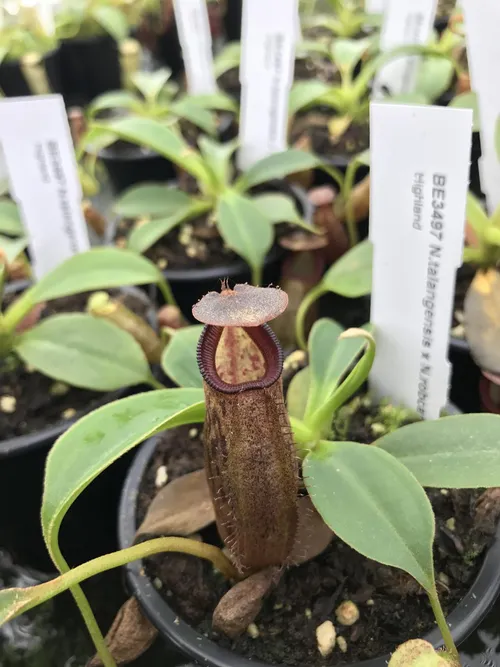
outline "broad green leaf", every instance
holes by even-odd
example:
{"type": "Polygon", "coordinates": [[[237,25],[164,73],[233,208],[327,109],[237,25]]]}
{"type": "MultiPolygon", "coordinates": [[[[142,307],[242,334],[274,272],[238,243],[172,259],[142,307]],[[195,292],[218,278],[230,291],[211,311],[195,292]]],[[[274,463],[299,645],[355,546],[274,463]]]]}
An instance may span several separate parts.
{"type": "Polygon", "coordinates": [[[480,123],[479,108],[477,94],[473,91],[469,91],[455,96],[448,106],[454,108],[467,108],[473,110],[473,132],[479,132],[480,128],[480,123]]]}
{"type": "Polygon", "coordinates": [[[164,67],[152,72],[138,70],[131,78],[132,82],[145,99],[153,103],[158,97],[160,93],[169,80],[172,73],[169,68],[164,67]]]}
{"type": "Polygon", "coordinates": [[[311,375],[309,366],[306,366],[294,375],[289,385],[286,397],[287,410],[290,417],[300,420],[304,418],[310,387],[310,377],[311,375]]]}
{"type": "Polygon", "coordinates": [[[274,231],[268,220],[261,215],[260,211],[251,199],[232,190],[228,190],[219,198],[216,216],[218,229],[228,247],[245,259],[255,274],[260,270],[264,263],[265,258],[273,243],[274,231]]]}
{"type": "Polygon", "coordinates": [[[294,83],[291,89],[289,99],[289,105],[288,109],[291,117],[298,112],[314,104],[318,104],[321,98],[330,91],[331,86],[320,81],[314,80],[298,81],[294,83]]]}
{"type": "Polygon", "coordinates": [[[139,394],[108,404],[84,417],[72,426],[56,441],[47,458],[42,509],[42,525],[45,541],[52,557],[58,553],[58,532],[65,515],[73,503],[91,482],[117,459],[155,433],[181,425],[203,421],[205,405],[202,389],[167,389],[139,394]]]}
{"type": "Polygon", "coordinates": [[[17,338],[15,349],[25,363],[50,377],[74,386],[99,391],[112,391],[124,387],[137,385],[146,382],[151,375],[149,364],[141,347],[131,335],[110,322],[80,313],[70,313],[51,316],[17,338]]]}
{"type": "Polygon", "coordinates": [[[359,339],[350,339],[340,342],[339,337],[344,330],[342,326],[333,320],[322,318],[314,323],[309,336],[308,342],[310,377],[310,390],[305,414],[309,414],[328,400],[355,357],[364,346],[364,342],[359,339]],[[354,345],[357,351],[354,356],[348,352],[354,345]]]}
{"type": "Polygon", "coordinates": [[[129,91],[120,90],[105,93],[97,97],[91,104],[88,109],[89,116],[93,117],[101,111],[120,108],[133,110],[141,107],[141,102],[129,91]]]}
{"type": "Polygon", "coordinates": [[[305,459],[303,466],[305,483],[314,505],[334,534],[364,556],[383,564],[399,568],[409,573],[428,591],[432,591],[434,583],[432,547],[435,525],[431,506],[423,489],[408,469],[388,453],[378,448],[353,442],[327,442],[323,441],[305,459]]]}
{"type": "Polygon", "coordinates": [[[105,129],[126,141],[147,147],[169,160],[177,164],[197,178],[207,178],[206,171],[198,153],[186,143],[179,133],[156,120],[148,118],[126,117],[106,124],[105,129]]]}
{"type": "Polygon", "coordinates": [[[0,233],[18,236],[23,234],[24,232],[17,203],[6,199],[0,201],[0,233]]]}
{"type": "Polygon", "coordinates": [[[211,135],[215,135],[217,131],[217,124],[215,114],[211,111],[196,104],[191,103],[189,97],[185,97],[174,102],[171,106],[171,112],[179,117],[187,120],[211,135]]]}
{"type": "Polygon", "coordinates": [[[466,212],[466,217],[467,221],[480,239],[482,239],[485,231],[488,227],[489,223],[488,215],[477,197],[470,192],[467,193],[466,212]]]}
{"type": "Polygon", "coordinates": [[[208,137],[202,137],[198,139],[199,148],[207,166],[210,170],[214,178],[214,182],[219,190],[223,190],[230,182],[233,168],[231,159],[237,147],[237,140],[224,143],[220,143],[208,137]]]}
{"type": "Polygon", "coordinates": [[[24,237],[18,238],[12,238],[0,235],[0,249],[4,255],[8,265],[12,262],[25,250],[28,245],[28,239],[24,237]]]}
{"type": "Polygon", "coordinates": [[[415,88],[415,92],[423,95],[427,103],[433,103],[450,88],[453,78],[455,72],[453,62],[445,58],[429,57],[422,60],[417,71],[417,78],[415,88]]]}
{"type": "MultiPolygon", "coordinates": [[[[319,55],[329,59],[330,55],[330,49],[328,43],[316,40],[303,40],[297,44],[296,51],[296,59],[306,58],[310,55],[319,55]]],[[[314,27],[312,22],[307,22],[307,27],[314,27]]],[[[321,27],[323,27],[323,23],[321,20],[321,27]]]]}
{"type": "Polygon", "coordinates": [[[332,46],[332,59],[339,69],[348,72],[352,71],[372,42],[371,38],[368,37],[363,39],[335,39],[332,46]]]}
{"type": "Polygon", "coordinates": [[[217,79],[223,74],[228,71],[235,68],[239,68],[241,56],[241,47],[240,42],[230,42],[214,57],[214,72],[217,79]]]}
{"type": "Polygon", "coordinates": [[[130,285],[139,285],[157,282],[161,277],[159,270],[152,262],[132,251],[109,247],[101,247],[71,257],[50,273],[43,277],[34,287],[29,290],[30,296],[34,303],[92,290],[130,285]]]}
{"type": "Polygon", "coordinates": [[[395,457],[413,473],[422,486],[450,488],[474,488],[500,486],[500,416],[489,414],[468,414],[445,417],[432,421],[423,421],[403,427],[383,437],[376,442],[377,446],[395,457]]]}
{"type": "Polygon", "coordinates": [[[130,249],[138,253],[143,253],[159,240],[180,224],[198,216],[204,210],[203,205],[194,201],[191,205],[184,207],[164,218],[156,218],[137,227],[135,227],[128,238],[127,244],[130,249]]]}
{"type": "Polygon", "coordinates": [[[198,342],[204,327],[202,326],[194,325],[177,330],[163,352],[161,364],[164,372],[180,387],[189,387],[202,388],[203,384],[197,361],[197,348],[198,342]]]}
{"type": "Polygon", "coordinates": [[[128,189],[114,202],[113,209],[115,213],[126,218],[135,218],[143,216],[167,216],[173,214],[180,208],[186,207],[191,202],[191,198],[184,192],[176,188],[170,188],[165,185],[155,184],[139,184],[128,189]]]}
{"type": "Polygon", "coordinates": [[[230,96],[220,90],[215,93],[209,94],[189,95],[187,99],[189,100],[190,104],[198,106],[202,108],[237,113],[238,109],[238,106],[230,96]]]}
{"type": "Polygon", "coordinates": [[[240,191],[245,191],[257,185],[276,179],[280,179],[291,174],[315,168],[320,164],[320,159],[311,153],[295,149],[289,149],[282,152],[276,153],[260,160],[239,177],[236,183],[236,188],[240,191]]]}
{"type": "Polygon", "coordinates": [[[322,230],[309,223],[300,216],[297,210],[295,202],[291,197],[281,193],[266,193],[252,197],[252,200],[258,208],[263,216],[268,219],[271,224],[288,223],[294,224],[312,233],[321,234],[322,230]]]}
{"type": "Polygon", "coordinates": [[[323,278],[320,284],[327,290],[350,298],[355,298],[370,294],[372,285],[372,246],[369,240],[364,240],[350,250],[332,265],[323,278]]]}
{"type": "Polygon", "coordinates": [[[91,9],[91,14],[94,19],[108,34],[112,36],[115,41],[119,42],[125,39],[128,35],[129,28],[126,16],[121,10],[115,7],[101,3],[93,6],[91,9]]]}

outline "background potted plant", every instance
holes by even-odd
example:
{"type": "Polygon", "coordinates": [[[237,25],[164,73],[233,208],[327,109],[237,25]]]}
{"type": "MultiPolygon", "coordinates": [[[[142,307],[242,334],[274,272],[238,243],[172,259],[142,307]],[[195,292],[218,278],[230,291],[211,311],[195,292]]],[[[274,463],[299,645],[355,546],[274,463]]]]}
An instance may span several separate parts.
{"type": "Polygon", "coordinates": [[[84,106],[97,96],[107,91],[119,89],[121,85],[120,45],[128,36],[131,28],[139,17],[126,13],[133,5],[122,0],[64,0],[58,9],[56,16],[57,35],[60,40],[62,90],[67,106],[84,106]]]}
{"type": "Polygon", "coordinates": [[[283,251],[275,247],[275,224],[288,223],[312,233],[321,233],[311,223],[311,206],[300,190],[278,181],[289,174],[316,166],[320,163],[314,155],[296,150],[289,150],[263,159],[242,174],[236,174],[232,159],[237,143],[220,144],[206,137],[199,137],[199,151],[189,147],[179,134],[156,121],[139,119],[124,119],[112,123],[112,130],[124,139],[144,145],[176,163],[185,172],[176,188],[158,184],[140,185],[126,192],[114,205],[114,211],[124,218],[142,220],[131,229],[126,241],[127,247],[154,258],[168,279],[184,316],[190,317],[190,306],[208,289],[217,287],[221,279],[251,281],[255,284],[278,282],[283,251]]]}
{"type": "Polygon", "coordinates": [[[58,48],[56,36],[47,32],[40,19],[36,8],[20,5],[16,10],[16,14],[10,14],[5,7],[0,8],[2,20],[0,24],[0,89],[3,94],[8,97],[61,92],[60,71],[60,53],[58,48]]]}
{"type": "MultiPolygon", "coordinates": [[[[90,152],[97,150],[90,143],[94,137],[93,126],[97,123],[103,125],[103,120],[126,116],[156,120],[168,127],[180,127],[189,143],[195,144],[199,130],[211,135],[217,134],[221,121],[216,115],[215,111],[235,112],[236,108],[233,102],[223,93],[205,96],[193,96],[186,94],[179,94],[179,86],[171,77],[171,71],[165,67],[153,72],[136,72],[131,77],[130,83],[133,89],[108,92],[95,99],[88,109],[88,132],[89,142],[83,137],[79,150],[90,152]]],[[[97,154],[104,163],[110,178],[113,189],[118,193],[134,184],[146,181],[166,181],[175,177],[175,168],[172,162],[152,150],[138,144],[120,141],[120,137],[114,134],[111,125],[98,143],[100,149],[97,154]]]]}
{"type": "MultiPolygon", "coordinates": [[[[235,638],[258,616],[264,597],[297,569],[290,561],[318,557],[335,536],[337,547],[346,542],[362,555],[403,570],[414,577],[428,595],[450,657],[457,661],[458,654],[439,602],[432,552],[435,528],[431,504],[422,487],[436,488],[437,498],[441,488],[474,488],[498,484],[499,462],[495,433],[498,416],[476,415],[447,417],[433,422],[419,422],[396,428],[410,418],[407,411],[392,407],[385,412],[389,426],[374,446],[346,441],[332,430],[332,417],[362,385],[374,360],[375,344],[368,331],[344,331],[335,345],[331,333],[342,331],[334,322],[320,321],[311,334],[311,363],[296,376],[289,418],[286,414],[281,385],[282,357],[276,340],[265,323],[286,308],[286,295],[276,290],[242,286],[209,295],[194,308],[197,317],[210,322],[202,332],[198,356],[206,400],[205,442],[208,479],[202,470],[179,477],[161,490],[163,511],[157,516],[163,533],[170,522],[171,537],[152,538],[69,571],[58,544],[58,532],[69,506],[88,484],[117,458],[154,432],[202,420],[205,409],[201,388],[167,390],[131,397],[116,405],[104,407],[85,418],[59,439],[48,459],[42,520],[47,546],[63,576],[34,588],[6,590],[0,593],[1,620],[5,622],[70,587],[105,665],[116,664],[99,632],[79,584],[91,575],[155,554],[173,551],[208,559],[225,578],[238,582],[233,586],[224,586],[212,620],[219,636],[205,637],[189,626],[163,601],[161,617],[156,611],[160,594],[136,567],[131,582],[153,621],[189,655],[214,665],[249,663],[221,646],[221,631],[235,638]],[[215,520],[230,555],[229,559],[218,546],[187,537],[215,520]],[[73,445],[83,438],[93,438],[101,453],[99,460],[73,445]],[[308,495],[298,497],[297,453],[300,460],[308,495]],[[170,485],[192,489],[189,498],[170,485]],[[302,526],[309,529],[309,538],[301,544],[302,526]],[[300,518],[305,504],[307,521],[301,525],[300,518]],[[265,447],[273,432],[273,447],[265,447]],[[68,472],[61,485],[61,468],[68,472]],[[273,501],[262,503],[263,496],[273,501]]],[[[492,586],[499,587],[482,570],[467,601],[469,617],[453,629],[456,637],[466,634],[492,601],[492,586]]],[[[312,628],[318,664],[333,652],[335,644],[348,650],[348,642],[338,642],[330,620],[326,639],[319,626],[312,628]]],[[[346,631],[359,621],[359,606],[346,599],[335,610],[336,623],[346,631]]],[[[130,508],[130,485],[126,486],[126,508],[130,508]]],[[[121,533],[132,539],[135,525],[121,533]]],[[[127,522],[135,524],[136,516],[128,510],[127,522]]],[[[252,628],[255,646],[260,635],[252,628]]],[[[349,425],[343,436],[349,440],[349,425]]],[[[372,664],[387,664],[385,658],[372,664]]]]}

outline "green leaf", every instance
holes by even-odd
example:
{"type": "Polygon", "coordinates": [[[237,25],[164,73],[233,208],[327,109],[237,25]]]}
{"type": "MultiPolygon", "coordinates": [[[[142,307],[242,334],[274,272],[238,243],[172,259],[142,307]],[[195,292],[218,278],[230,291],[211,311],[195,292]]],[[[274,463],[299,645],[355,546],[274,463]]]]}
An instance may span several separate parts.
{"type": "Polygon", "coordinates": [[[329,92],[332,86],[316,80],[309,80],[307,81],[298,81],[294,83],[291,89],[289,99],[289,115],[292,116],[300,111],[320,102],[321,98],[329,92]]]}
{"type": "Polygon", "coordinates": [[[6,234],[18,236],[23,235],[24,231],[18,207],[15,202],[8,200],[0,200],[0,232],[6,234]]]}
{"type": "Polygon", "coordinates": [[[473,110],[473,132],[480,132],[480,124],[479,107],[477,95],[474,91],[469,91],[455,96],[448,106],[454,108],[468,108],[473,110]]]}
{"type": "Polygon", "coordinates": [[[224,143],[220,143],[209,138],[201,136],[198,142],[201,153],[214,178],[214,182],[218,189],[223,190],[230,182],[233,169],[231,159],[236,149],[238,141],[236,140],[224,143]]]}
{"type": "Polygon", "coordinates": [[[466,217],[467,221],[480,239],[482,239],[486,230],[489,225],[489,218],[479,199],[470,192],[467,193],[466,210],[466,217]]]}
{"type": "Polygon", "coordinates": [[[194,149],[190,147],[178,132],[158,121],[150,118],[126,117],[107,123],[104,129],[113,132],[117,136],[126,141],[147,147],[169,160],[175,163],[197,178],[204,180],[208,178],[200,156],[194,149]]]}
{"type": "Polygon", "coordinates": [[[209,94],[190,95],[188,97],[190,104],[198,106],[202,108],[235,113],[238,111],[238,106],[230,96],[220,90],[215,93],[209,94]]]}
{"type": "Polygon", "coordinates": [[[113,7],[109,5],[97,4],[91,8],[91,14],[94,19],[108,34],[112,36],[115,41],[119,42],[123,40],[127,37],[129,32],[127,19],[124,13],[116,7],[113,7]]]}
{"type": "Polygon", "coordinates": [[[170,110],[180,118],[183,118],[200,128],[211,135],[215,135],[217,131],[216,115],[211,111],[196,104],[191,103],[189,97],[185,97],[172,103],[170,110]]]}
{"type": "Polygon", "coordinates": [[[168,68],[164,67],[152,72],[144,71],[139,70],[132,75],[132,82],[145,99],[152,103],[156,100],[172,75],[172,71],[168,68]]]}
{"type": "Polygon", "coordinates": [[[141,107],[141,102],[131,92],[119,90],[105,93],[97,97],[91,104],[88,109],[88,113],[90,117],[95,117],[100,112],[111,109],[126,109],[133,110],[141,107]]]}
{"type": "Polygon", "coordinates": [[[332,59],[339,69],[346,72],[352,72],[352,71],[372,42],[372,38],[368,37],[363,39],[335,39],[332,46],[332,59]]]}
{"type": "Polygon", "coordinates": [[[364,556],[386,565],[397,567],[409,573],[428,591],[433,591],[434,579],[432,548],[434,536],[434,519],[431,506],[423,489],[407,468],[386,452],[378,448],[353,442],[323,442],[305,458],[303,466],[305,482],[314,505],[334,534],[364,556]]]}
{"type": "Polygon", "coordinates": [[[362,349],[365,342],[359,339],[346,339],[342,345],[338,338],[344,330],[342,326],[333,320],[322,318],[314,323],[308,341],[310,377],[310,390],[305,414],[309,414],[328,400],[353,360],[362,349]],[[357,351],[354,356],[347,351],[355,345],[357,351]],[[342,353],[346,350],[346,355],[342,353]]]}
{"type": "Polygon", "coordinates": [[[427,103],[433,103],[450,88],[455,71],[453,62],[444,58],[429,57],[422,60],[418,68],[415,88],[415,92],[423,95],[427,103]]]}
{"type": "Polygon", "coordinates": [[[288,413],[290,417],[303,420],[305,413],[310,387],[310,378],[311,374],[309,366],[306,366],[294,375],[288,388],[286,399],[288,413]]]}
{"type": "Polygon", "coordinates": [[[180,224],[200,215],[205,210],[206,206],[202,203],[197,202],[193,200],[193,203],[164,218],[157,218],[135,228],[133,230],[128,238],[127,244],[130,249],[138,253],[143,253],[159,240],[180,224]]]}
{"type": "Polygon", "coordinates": [[[422,486],[445,488],[475,488],[500,486],[500,461],[499,448],[500,416],[488,414],[468,414],[445,417],[432,421],[423,421],[403,427],[383,437],[376,442],[377,446],[395,457],[413,473],[422,486]]]}
{"type": "Polygon", "coordinates": [[[294,200],[289,196],[279,193],[266,193],[252,197],[252,200],[258,208],[263,216],[268,219],[271,224],[288,223],[294,224],[310,232],[317,234],[321,234],[322,230],[309,223],[300,216],[297,210],[294,200]]]}
{"type": "Polygon", "coordinates": [[[228,71],[235,68],[239,68],[241,56],[241,47],[240,42],[230,42],[218,53],[214,59],[214,69],[215,77],[218,78],[223,74],[228,71]]]}
{"type": "MultiPolygon", "coordinates": [[[[297,44],[296,51],[296,59],[302,59],[306,58],[310,55],[319,55],[325,58],[330,58],[330,49],[328,44],[322,41],[310,40],[303,40],[297,44]]],[[[324,27],[323,21],[315,21],[313,22],[308,22],[306,27],[315,27],[315,24],[320,24],[320,27],[324,27]]]]}
{"type": "Polygon", "coordinates": [[[71,257],[50,273],[43,277],[34,287],[29,290],[30,297],[35,303],[92,290],[133,285],[139,285],[158,282],[162,275],[153,263],[132,251],[109,247],[101,247],[71,257]]]}
{"type": "Polygon", "coordinates": [[[180,387],[186,387],[202,388],[203,384],[197,361],[197,348],[198,342],[204,327],[202,326],[194,325],[177,330],[163,352],[161,364],[164,372],[169,377],[180,387]]]}
{"type": "Polygon", "coordinates": [[[84,417],[72,426],[56,441],[47,458],[42,509],[42,527],[45,541],[52,558],[58,551],[58,532],[65,515],[73,503],[89,484],[115,461],[138,444],[157,432],[185,424],[201,422],[204,418],[204,404],[203,391],[199,389],[167,389],[139,394],[108,404],[84,417]]]}
{"type": "Polygon", "coordinates": [[[324,289],[350,298],[355,298],[370,294],[372,285],[372,246],[369,240],[364,240],[350,250],[332,265],[323,278],[320,284],[324,289]]]}
{"type": "Polygon", "coordinates": [[[0,249],[4,254],[8,265],[12,262],[25,250],[28,245],[28,239],[24,237],[12,239],[12,238],[0,235],[0,249]]]}
{"type": "Polygon", "coordinates": [[[80,313],[71,313],[51,316],[17,338],[15,349],[25,363],[35,368],[47,376],[74,386],[97,391],[113,391],[123,387],[132,386],[147,382],[151,375],[149,364],[141,347],[132,336],[118,327],[104,320],[80,313]]]}
{"type": "Polygon", "coordinates": [[[220,233],[228,247],[245,259],[255,274],[261,270],[266,256],[272,245],[274,237],[274,230],[265,217],[261,215],[259,210],[252,200],[232,190],[227,190],[219,199],[217,209],[217,225],[220,233]]]}
{"type": "Polygon", "coordinates": [[[314,168],[320,165],[320,159],[311,153],[295,149],[289,149],[282,152],[276,153],[260,160],[239,177],[236,183],[236,188],[240,191],[245,191],[257,185],[276,179],[280,179],[292,174],[314,168]]]}
{"type": "Polygon", "coordinates": [[[180,208],[186,207],[192,200],[187,194],[177,188],[173,188],[158,184],[139,184],[128,189],[116,200],[113,206],[113,211],[119,215],[128,218],[135,218],[143,216],[167,216],[173,214],[180,208]]]}

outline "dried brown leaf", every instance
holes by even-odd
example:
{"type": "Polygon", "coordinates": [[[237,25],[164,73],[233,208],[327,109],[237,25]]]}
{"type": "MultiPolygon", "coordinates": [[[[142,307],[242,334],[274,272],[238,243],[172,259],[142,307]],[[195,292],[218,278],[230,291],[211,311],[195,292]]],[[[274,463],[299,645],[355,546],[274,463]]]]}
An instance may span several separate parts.
{"type": "Polygon", "coordinates": [[[479,271],[475,276],[465,298],[464,307],[464,322],[465,334],[470,346],[472,356],[481,369],[495,373],[500,373],[500,273],[493,268],[486,271],[479,271]]]}
{"type": "Polygon", "coordinates": [[[299,565],[315,558],[325,550],[332,540],[334,535],[330,528],[326,525],[314,506],[309,496],[303,496],[298,501],[298,524],[297,531],[293,548],[289,558],[289,563],[295,565],[299,565]]]}
{"type": "MultiPolygon", "coordinates": [[[[117,665],[126,665],[140,657],[152,644],[157,637],[158,631],[144,615],[138,602],[135,598],[130,598],[120,609],[106,637],[106,643],[117,665]]],[[[103,663],[97,654],[87,663],[87,667],[102,667],[103,663]]]]}
{"type": "Polygon", "coordinates": [[[149,507],[147,514],[137,532],[136,537],[147,535],[176,536],[189,536],[211,524],[216,519],[205,471],[200,470],[183,476],[169,483],[160,490],[149,507]]]}
{"type": "Polygon", "coordinates": [[[243,633],[249,625],[254,621],[261,609],[265,597],[271,589],[279,581],[281,570],[276,567],[269,567],[252,575],[232,587],[222,598],[213,613],[213,629],[229,637],[234,638],[243,633]]]}

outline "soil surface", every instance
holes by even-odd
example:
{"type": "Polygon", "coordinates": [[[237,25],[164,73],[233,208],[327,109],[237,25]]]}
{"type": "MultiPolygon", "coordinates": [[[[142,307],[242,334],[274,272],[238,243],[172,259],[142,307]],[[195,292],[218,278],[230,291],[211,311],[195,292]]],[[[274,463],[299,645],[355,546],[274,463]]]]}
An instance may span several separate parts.
{"type": "MultiPolygon", "coordinates": [[[[15,399],[13,412],[0,410],[0,449],[1,441],[35,432],[61,423],[73,421],[83,414],[100,406],[109,400],[110,394],[72,387],[52,379],[18,362],[14,367],[0,367],[0,398],[9,397],[15,399]]],[[[84,312],[89,293],[85,293],[49,301],[42,314],[42,319],[55,314],[74,312],[84,312]]],[[[107,290],[110,295],[122,298],[125,304],[136,313],[146,317],[147,307],[141,299],[132,295],[124,295],[116,290],[107,290]]],[[[7,306],[14,298],[8,296],[5,300],[7,306]]]]}
{"type": "Polygon", "coordinates": [[[453,12],[456,6],[456,0],[439,0],[437,5],[436,18],[448,18],[453,12]]]}
{"type": "MultiPolygon", "coordinates": [[[[343,665],[387,654],[403,641],[423,635],[434,627],[434,619],[424,591],[404,572],[378,564],[363,557],[339,540],[334,540],[325,552],[313,561],[285,572],[278,586],[269,596],[255,622],[258,631],[232,640],[214,633],[211,628],[211,616],[218,601],[228,589],[227,583],[210,565],[192,557],[181,555],[157,556],[147,561],[146,570],[163,596],[182,618],[220,645],[248,658],[275,664],[321,666],[343,665]],[[318,652],[315,633],[317,626],[330,619],[346,642],[346,653],[336,647],[328,658],[323,659],[318,652]],[[335,610],[343,600],[351,600],[359,607],[360,620],[350,627],[341,626],[335,618],[335,610]]],[[[446,613],[453,609],[470,587],[480,567],[482,554],[491,541],[499,508],[485,518],[481,512],[481,490],[452,491],[436,489],[428,492],[436,517],[435,566],[441,600],[446,613]]],[[[155,479],[158,466],[167,465],[169,480],[203,467],[201,426],[176,428],[162,437],[140,490],[138,520],[142,519],[156,491],[155,479]]],[[[373,429],[390,429],[415,420],[416,416],[407,411],[373,404],[370,398],[361,396],[341,411],[333,426],[337,440],[356,440],[368,445],[374,440],[373,429]]],[[[203,540],[220,544],[214,527],[203,533],[203,540]]]]}
{"type": "Polygon", "coordinates": [[[343,162],[347,165],[350,158],[365,150],[369,147],[369,129],[368,120],[365,124],[359,125],[353,123],[337,141],[332,141],[328,128],[328,124],[335,114],[329,109],[319,107],[297,115],[292,125],[290,141],[293,145],[305,136],[313,152],[337,163],[343,162]]]}

